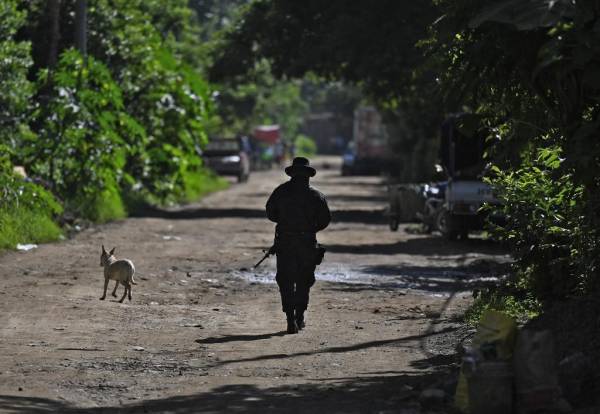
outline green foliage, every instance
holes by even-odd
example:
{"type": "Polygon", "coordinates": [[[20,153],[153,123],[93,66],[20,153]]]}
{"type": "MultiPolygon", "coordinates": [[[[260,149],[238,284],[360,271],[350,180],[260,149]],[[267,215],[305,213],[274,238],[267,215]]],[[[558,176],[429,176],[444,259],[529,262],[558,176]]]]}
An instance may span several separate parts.
{"type": "Polygon", "coordinates": [[[524,322],[539,315],[541,311],[541,307],[539,302],[526,293],[518,292],[517,294],[506,291],[499,291],[495,289],[487,289],[482,292],[477,292],[476,297],[474,302],[464,315],[466,322],[472,326],[477,326],[482,315],[485,310],[490,309],[500,311],[513,317],[520,322],[524,322]]]}
{"type": "Polygon", "coordinates": [[[522,290],[531,292],[537,300],[545,301],[563,298],[571,294],[585,292],[590,288],[594,272],[585,248],[591,234],[585,229],[583,186],[574,184],[573,175],[561,168],[564,162],[561,149],[557,147],[539,148],[532,159],[526,160],[520,168],[509,172],[494,168],[495,177],[492,181],[498,191],[499,198],[504,201],[502,209],[507,218],[506,227],[496,229],[499,236],[510,245],[516,260],[518,277],[516,287],[522,290]]]}
{"type": "Polygon", "coordinates": [[[0,249],[13,248],[19,243],[45,242],[57,239],[61,234],[60,228],[53,220],[62,212],[62,208],[50,193],[36,184],[26,181],[13,173],[10,159],[11,151],[7,146],[0,144],[0,230],[0,249]]]}
{"type": "Polygon", "coordinates": [[[131,199],[143,198],[163,203],[185,199],[187,192],[185,175],[201,173],[201,161],[197,151],[206,143],[207,138],[205,130],[212,110],[209,86],[195,71],[181,60],[175,47],[178,43],[177,38],[189,32],[190,11],[184,8],[185,2],[180,1],[165,12],[160,2],[120,1],[117,9],[110,1],[99,1],[91,11],[90,25],[99,29],[90,37],[90,48],[93,53],[110,61],[109,68],[122,91],[125,111],[135,120],[137,135],[125,137],[131,149],[124,168],[126,175],[126,191],[139,193],[131,199]]]}
{"type": "Polygon", "coordinates": [[[380,97],[395,97],[409,85],[407,81],[412,77],[413,68],[423,60],[423,55],[413,46],[427,35],[427,25],[438,17],[436,7],[430,2],[419,2],[387,0],[369,3],[363,2],[349,3],[343,0],[333,0],[325,3],[315,0],[300,2],[292,0],[258,0],[249,4],[242,16],[224,36],[221,44],[215,50],[215,60],[210,72],[210,79],[219,80],[244,74],[263,58],[270,59],[275,76],[301,77],[310,71],[329,79],[333,78],[361,83],[373,94],[380,97]]]}
{"type": "Polygon", "coordinates": [[[65,202],[67,209],[78,215],[91,219],[107,219],[123,217],[122,208],[110,209],[121,214],[114,216],[105,211],[105,204],[96,204],[99,195],[111,194],[114,201],[123,172],[127,150],[126,144],[122,137],[127,131],[123,126],[127,124],[128,116],[124,113],[121,92],[112,79],[106,67],[91,57],[85,63],[77,51],[72,50],[64,52],[54,73],[42,72],[39,79],[40,85],[51,85],[47,90],[46,103],[38,107],[34,115],[37,136],[23,141],[24,157],[32,173],[52,183],[54,192],[65,202]]]}
{"type": "Polygon", "coordinates": [[[309,137],[305,135],[301,134],[296,137],[295,144],[296,155],[305,157],[309,158],[314,156],[317,151],[317,146],[315,142],[309,137]]]}
{"type": "Polygon", "coordinates": [[[17,158],[14,152],[23,137],[32,136],[27,123],[31,97],[33,93],[33,85],[27,80],[27,73],[32,62],[29,54],[30,43],[15,40],[15,35],[25,22],[26,14],[17,8],[19,1],[0,0],[0,230],[0,249],[13,248],[19,243],[40,242],[54,240],[60,236],[61,232],[54,219],[61,211],[61,207],[50,193],[39,186],[26,181],[14,174],[11,158],[17,158]]]}
{"type": "Polygon", "coordinates": [[[225,179],[217,176],[209,170],[204,169],[196,172],[187,171],[183,177],[185,192],[181,197],[179,201],[188,202],[194,201],[201,197],[213,192],[220,190],[225,189],[229,186],[229,182],[225,179]]]}
{"type": "Polygon", "coordinates": [[[31,45],[27,42],[19,42],[14,39],[16,33],[25,22],[26,14],[17,9],[18,1],[14,0],[0,0],[0,144],[8,144],[14,149],[18,137],[27,131],[27,115],[29,107],[29,100],[33,92],[32,84],[27,80],[27,72],[32,62],[29,53],[31,45]]]}
{"type": "Polygon", "coordinates": [[[233,79],[219,86],[217,102],[217,117],[212,119],[211,132],[216,135],[225,136],[229,135],[234,136],[241,132],[249,132],[259,125],[279,124],[281,128],[283,139],[292,140],[296,135],[302,122],[303,116],[308,110],[308,106],[301,94],[301,86],[299,81],[277,80],[271,72],[270,65],[265,60],[257,63],[253,69],[248,69],[253,73],[249,78],[233,79]]]}
{"type": "Polygon", "coordinates": [[[71,214],[98,222],[124,217],[129,209],[140,203],[163,203],[187,201],[227,184],[202,168],[199,150],[206,142],[206,129],[212,108],[209,86],[191,65],[199,65],[200,45],[196,15],[185,0],[170,2],[168,9],[159,0],[100,0],[88,4],[88,58],[71,49],[73,42],[75,0],[58,2],[58,37],[54,36],[49,3],[39,0],[26,1],[0,0],[0,152],[1,158],[0,181],[3,197],[0,201],[1,244],[4,248],[23,240],[42,241],[58,237],[59,231],[53,220],[63,209],[48,191],[12,175],[12,161],[25,165],[29,174],[49,187],[71,214]],[[52,39],[58,41],[59,63],[49,69],[52,39]]]}
{"type": "Polygon", "coordinates": [[[195,173],[201,171],[201,161],[198,150],[207,142],[205,127],[209,113],[208,86],[189,68],[177,65],[167,52],[163,51],[153,76],[154,80],[146,94],[139,96],[136,106],[135,116],[148,132],[148,139],[145,149],[147,153],[146,173],[135,177],[144,188],[163,201],[184,196],[186,192],[184,176],[188,173],[195,173]]]}
{"type": "Polygon", "coordinates": [[[480,114],[492,132],[489,155],[497,164],[492,181],[505,203],[504,210],[508,217],[507,226],[498,232],[510,246],[516,259],[517,278],[514,287],[545,303],[574,294],[585,294],[598,291],[596,260],[597,254],[600,199],[599,193],[600,151],[597,136],[600,126],[600,87],[596,76],[600,67],[600,33],[595,28],[600,22],[600,4],[592,1],[581,2],[529,0],[528,1],[440,2],[446,13],[444,21],[436,27],[433,41],[442,65],[446,68],[441,83],[448,101],[459,101],[469,105],[480,114]]]}

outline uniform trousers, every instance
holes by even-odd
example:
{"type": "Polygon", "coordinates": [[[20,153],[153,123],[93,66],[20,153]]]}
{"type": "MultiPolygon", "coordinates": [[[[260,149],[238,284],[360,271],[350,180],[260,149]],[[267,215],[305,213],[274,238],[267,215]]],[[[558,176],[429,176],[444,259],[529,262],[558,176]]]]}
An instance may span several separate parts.
{"type": "Polygon", "coordinates": [[[287,313],[295,311],[302,312],[306,310],[309,302],[309,294],[310,288],[315,284],[315,253],[316,240],[313,235],[309,237],[303,236],[284,236],[278,236],[276,247],[277,263],[277,269],[276,280],[280,291],[283,311],[287,313]]]}

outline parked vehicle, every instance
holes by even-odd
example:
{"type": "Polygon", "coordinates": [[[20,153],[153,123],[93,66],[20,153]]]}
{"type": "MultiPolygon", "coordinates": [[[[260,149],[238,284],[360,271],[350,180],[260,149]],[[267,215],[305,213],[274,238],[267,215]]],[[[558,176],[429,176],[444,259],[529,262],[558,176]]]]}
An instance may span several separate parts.
{"type": "Polygon", "coordinates": [[[385,213],[388,219],[388,223],[391,231],[397,231],[400,223],[407,222],[414,222],[418,220],[418,213],[424,209],[425,201],[422,192],[422,184],[398,184],[388,186],[388,208],[385,213]]]}
{"type": "Polygon", "coordinates": [[[485,214],[481,210],[482,204],[487,203],[494,204],[499,202],[494,196],[492,188],[481,180],[485,165],[483,158],[485,142],[485,132],[478,128],[475,115],[469,114],[457,114],[448,118],[442,125],[440,156],[443,168],[448,177],[448,182],[443,203],[437,214],[436,227],[445,237],[452,240],[459,237],[466,238],[470,231],[483,229],[485,214]]]}
{"type": "Polygon", "coordinates": [[[483,157],[486,132],[479,128],[476,116],[471,114],[457,114],[448,118],[442,125],[440,153],[441,169],[447,177],[447,181],[430,184],[406,184],[396,185],[388,187],[389,201],[388,218],[391,231],[397,230],[400,222],[418,220],[422,222],[426,231],[439,231],[446,239],[468,238],[469,232],[483,229],[486,218],[499,223],[503,221],[503,217],[490,217],[480,208],[485,204],[495,204],[499,202],[494,195],[491,187],[482,181],[485,164],[483,157]]]}
{"type": "Polygon", "coordinates": [[[356,157],[354,148],[351,141],[348,146],[344,152],[342,156],[341,174],[344,176],[352,175],[353,171],[355,171],[355,163],[356,157]]]}
{"type": "Polygon", "coordinates": [[[426,232],[430,233],[436,230],[439,230],[437,221],[439,213],[443,206],[445,198],[445,193],[447,186],[447,181],[430,184],[425,184],[423,190],[423,195],[425,199],[423,210],[417,213],[417,216],[422,223],[426,232]]]}
{"type": "Polygon", "coordinates": [[[205,164],[219,175],[232,176],[236,176],[239,182],[245,182],[249,178],[250,170],[250,163],[248,154],[242,139],[236,138],[227,139],[213,138],[208,143],[202,154],[205,164]]]}
{"type": "Polygon", "coordinates": [[[272,168],[273,163],[279,162],[278,158],[281,155],[278,147],[280,147],[282,142],[281,130],[279,125],[263,125],[255,127],[251,140],[254,151],[252,152],[253,166],[254,170],[266,170],[272,168]]]}
{"type": "Polygon", "coordinates": [[[388,219],[390,230],[397,231],[401,222],[414,222],[419,221],[423,223],[425,232],[431,232],[437,229],[436,224],[438,213],[444,201],[444,193],[447,182],[440,183],[406,184],[388,185],[388,192],[389,206],[386,212],[388,219]]]}
{"type": "Polygon", "coordinates": [[[380,115],[374,107],[359,107],[354,112],[353,138],[343,156],[341,173],[344,175],[365,175],[380,174],[387,163],[387,158],[390,153],[388,142],[388,133],[380,115]]]}

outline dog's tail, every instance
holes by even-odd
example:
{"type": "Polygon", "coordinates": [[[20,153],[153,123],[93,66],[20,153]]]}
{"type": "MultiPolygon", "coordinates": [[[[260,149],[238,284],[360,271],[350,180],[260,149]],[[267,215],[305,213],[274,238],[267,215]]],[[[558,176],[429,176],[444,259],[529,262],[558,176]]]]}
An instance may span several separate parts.
{"type": "Polygon", "coordinates": [[[137,285],[137,284],[133,278],[133,274],[130,279],[130,283],[133,285],[137,285]]]}

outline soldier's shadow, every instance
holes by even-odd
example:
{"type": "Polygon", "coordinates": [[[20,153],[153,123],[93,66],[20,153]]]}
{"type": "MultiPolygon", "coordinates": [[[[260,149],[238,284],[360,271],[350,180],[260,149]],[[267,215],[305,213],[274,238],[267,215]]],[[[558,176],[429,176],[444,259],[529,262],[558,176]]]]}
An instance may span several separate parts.
{"type": "Polygon", "coordinates": [[[198,339],[193,342],[201,344],[215,344],[232,342],[245,341],[252,341],[269,339],[275,337],[280,337],[286,335],[286,331],[282,331],[278,332],[265,334],[247,335],[244,334],[240,335],[227,335],[216,337],[211,337],[198,339]]]}

